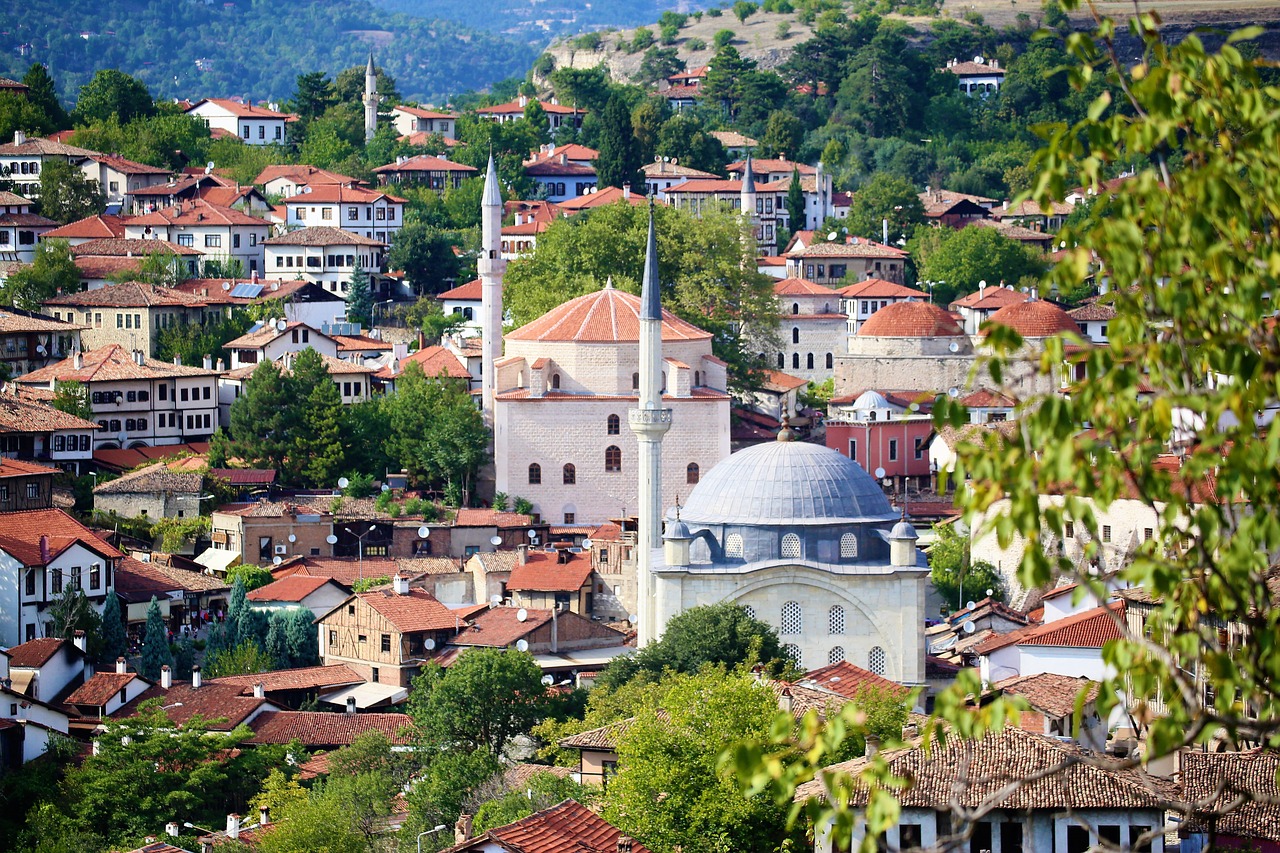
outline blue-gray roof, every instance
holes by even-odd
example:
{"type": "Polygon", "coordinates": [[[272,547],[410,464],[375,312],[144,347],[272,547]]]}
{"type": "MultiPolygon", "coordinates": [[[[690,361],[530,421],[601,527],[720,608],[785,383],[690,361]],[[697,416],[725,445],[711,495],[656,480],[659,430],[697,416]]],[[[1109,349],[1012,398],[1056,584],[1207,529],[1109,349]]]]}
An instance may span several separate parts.
{"type": "Polygon", "coordinates": [[[731,455],[704,475],[681,509],[681,518],[692,527],[717,524],[794,525],[897,521],[898,517],[877,482],[855,462],[833,450],[818,445],[792,441],[776,441],[757,445],[731,455]]]}

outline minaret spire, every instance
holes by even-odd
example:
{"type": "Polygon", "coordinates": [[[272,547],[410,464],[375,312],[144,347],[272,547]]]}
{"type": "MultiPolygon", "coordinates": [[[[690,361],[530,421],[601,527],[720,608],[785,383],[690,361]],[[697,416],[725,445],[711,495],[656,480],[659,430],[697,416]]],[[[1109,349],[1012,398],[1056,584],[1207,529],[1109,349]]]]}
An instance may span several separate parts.
{"type": "Polygon", "coordinates": [[[754,238],[758,232],[755,224],[757,220],[757,201],[755,180],[751,155],[748,151],[742,176],[740,191],[740,209],[749,235],[754,238]]]}
{"type": "Polygon", "coordinates": [[[363,99],[365,112],[365,142],[371,141],[376,134],[379,102],[377,91],[377,81],[373,53],[370,51],[365,73],[365,90],[363,99]]]}
{"type": "Polygon", "coordinates": [[[506,265],[501,255],[501,229],[503,206],[499,179],[493,155],[490,151],[482,197],[482,246],[477,265],[482,287],[481,325],[482,339],[482,410],[486,423],[493,426],[494,398],[497,388],[495,363],[501,358],[502,349],[503,311],[502,282],[506,265]]]}
{"type": "Polygon", "coordinates": [[[661,389],[662,375],[662,318],[659,273],[653,203],[651,199],[649,209],[648,230],[640,306],[639,374],[640,378],[638,406],[629,412],[629,425],[638,438],[639,502],[637,540],[637,640],[639,647],[657,639],[661,626],[656,624],[654,583],[652,573],[654,551],[662,543],[662,480],[661,443],[672,422],[672,409],[662,407],[661,389]]]}

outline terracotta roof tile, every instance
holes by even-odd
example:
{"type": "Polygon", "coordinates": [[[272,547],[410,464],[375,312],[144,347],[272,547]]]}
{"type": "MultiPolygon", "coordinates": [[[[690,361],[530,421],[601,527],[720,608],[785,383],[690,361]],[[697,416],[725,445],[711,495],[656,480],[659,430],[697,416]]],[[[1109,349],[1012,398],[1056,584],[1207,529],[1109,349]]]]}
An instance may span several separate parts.
{"type": "Polygon", "coordinates": [[[1035,675],[1014,677],[995,683],[994,688],[1003,694],[1023,697],[1032,708],[1055,717],[1065,717],[1074,713],[1076,699],[1082,691],[1086,693],[1086,704],[1093,701],[1097,695],[1099,683],[1086,678],[1077,678],[1050,673],[1042,673],[1035,675]]]}
{"type": "Polygon", "coordinates": [[[212,225],[269,227],[270,223],[262,219],[254,217],[233,208],[220,206],[203,199],[194,199],[139,216],[129,221],[129,227],[142,226],[186,226],[199,225],[206,228],[212,225]]]}
{"type": "Polygon", "coordinates": [[[68,157],[89,157],[99,154],[97,152],[44,138],[28,138],[22,143],[9,142],[0,146],[0,156],[27,155],[56,155],[68,157]]]}
{"type": "Polygon", "coordinates": [[[402,112],[416,117],[432,119],[455,119],[459,117],[453,113],[444,112],[404,105],[396,105],[395,111],[402,112]]]}
{"type": "Polygon", "coordinates": [[[296,116],[290,113],[283,113],[229,99],[213,98],[208,98],[199,100],[185,111],[190,112],[201,105],[207,103],[217,106],[238,117],[266,119],[296,120],[296,116]]]}
{"type": "Polygon", "coordinates": [[[1019,640],[1018,645],[1037,646],[1057,646],[1077,648],[1101,648],[1107,641],[1119,638],[1122,634],[1116,618],[1123,619],[1123,602],[1115,602],[1109,605],[1054,621],[1038,627],[1019,640]]]}
{"type": "Polygon", "coordinates": [[[868,688],[888,691],[899,694],[905,694],[906,690],[902,685],[845,661],[838,662],[806,672],[798,683],[803,686],[815,686],[838,694],[848,699],[854,699],[863,690],[868,688]]]}
{"type": "Polygon", "coordinates": [[[917,299],[922,300],[926,298],[926,294],[919,290],[878,278],[868,278],[840,289],[838,293],[847,298],[882,298],[917,299]]]}
{"type": "Polygon", "coordinates": [[[24,375],[17,380],[24,384],[37,385],[47,385],[50,380],[90,382],[99,381],[115,381],[135,379],[158,379],[178,377],[217,376],[215,372],[192,366],[177,365],[145,357],[141,365],[137,364],[129,352],[118,343],[83,353],[81,367],[75,367],[74,358],[69,358],[24,375]]]}
{"type": "Polygon", "coordinates": [[[392,203],[403,204],[406,200],[382,191],[338,184],[327,183],[323,184],[309,185],[309,192],[283,199],[281,203],[287,206],[293,204],[333,203],[344,204],[370,204],[384,199],[392,203]]]}
{"type": "Polygon", "coordinates": [[[122,708],[116,715],[121,718],[135,716],[141,703],[154,698],[162,699],[168,716],[176,724],[181,725],[198,716],[206,720],[220,720],[210,725],[211,730],[229,731],[245,721],[262,709],[273,709],[277,707],[266,700],[242,695],[240,686],[205,682],[198,688],[193,688],[190,682],[176,682],[167,690],[154,684],[122,708]]]}
{"type": "Polygon", "coordinates": [[[552,611],[543,609],[518,609],[511,607],[496,607],[488,610],[474,617],[472,624],[450,641],[456,645],[498,648],[510,646],[551,621],[552,611]],[[517,618],[521,610],[527,615],[523,622],[517,618]]]}
{"type": "Polygon", "coordinates": [[[65,646],[76,648],[69,640],[54,638],[36,638],[12,647],[8,649],[9,661],[9,666],[23,668],[39,668],[49,661],[65,646]]]}
{"type": "Polygon", "coordinates": [[[456,172],[465,173],[469,176],[478,174],[479,170],[471,166],[435,156],[425,154],[410,157],[400,162],[395,162],[373,169],[374,173],[382,174],[406,172],[456,172]]]}
{"type": "Polygon", "coordinates": [[[404,633],[454,629],[466,620],[459,613],[448,608],[425,590],[411,589],[406,594],[397,594],[389,588],[360,594],[356,596],[390,622],[399,632],[404,633]]]}
{"type": "Polygon", "coordinates": [[[161,462],[126,474],[116,479],[98,485],[94,490],[94,494],[124,494],[166,492],[183,493],[199,493],[203,485],[203,474],[197,473],[172,471],[165,463],[161,462]]]}
{"type": "MultiPolygon", "coordinates": [[[[526,106],[517,100],[497,105],[476,109],[477,114],[484,115],[497,115],[523,113],[526,106]]],[[[585,115],[587,111],[547,101],[539,100],[539,104],[546,113],[553,114],[572,114],[585,115]]]]}
{"type": "Polygon", "coordinates": [[[253,590],[246,595],[249,601],[272,601],[300,603],[305,598],[332,581],[328,578],[302,575],[290,575],[253,590]]]}
{"type": "Polygon", "coordinates": [[[467,300],[480,301],[482,297],[482,281],[478,278],[436,295],[436,300],[467,300]]]}
{"type": "MultiPolygon", "coordinates": [[[[759,175],[784,172],[789,174],[794,170],[798,170],[801,176],[816,175],[816,168],[802,162],[784,159],[752,158],[752,171],[759,175]]],[[[727,171],[736,174],[745,170],[745,161],[738,161],[727,165],[727,171]]]]}
{"type": "Polygon", "coordinates": [[[251,695],[255,685],[262,684],[266,692],[321,689],[363,683],[364,679],[357,673],[345,664],[334,664],[272,671],[264,673],[230,676],[207,680],[211,684],[227,684],[240,686],[243,694],[251,695]]]}
{"type": "Polygon", "coordinates": [[[635,717],[621,720],[598,728],[585,731],[563,738],[558,742],[560,747],[570,749],[615,750],[622,737],[635,724],[635,717]]]}
{"type": "Polygon", "coordinates": [[[404,745],[411,741],[402,731],[413,724],[408,714],[386,713],[347,713],[288,711],[267,711],[256,717],[250,725],[254,732],[253,737],[247,742],[251,744],[287,744],[296,739],[309,747],[320,746],[331,747],[350,744],[360,735],[370,731],[381,731],[393,744],[404,745]]]}
{"type": "Polygon", "coordinates": [[[790,251],[788,257],[808,258],[812,257],[821,258],[831,257],[844,258],[878,258],[901,259],[907,257],[907,253],[900,249],[865,239],[852,238],[849,242],[831,242],[811,244],[802,249],[790,251]]]}
{"type": "Polygon", "coordinates": [[[590,555],[585,552],[577,554],[566,552],[568,561],[563,563],[557,562],[557,555],[541,552],[530,552],[527,563],[513,567],[507,588],[516,591],[577,592],[591,579],[592,567],[590,555]]]}
{"type": "Polygon", "coordinates": [[[428,346],[419,349],[394,365],[396,369],[392,370],[390,365],[384,367],[375,374],[380,379],[391,379],[402,374],[409,363],[416,363],[421,367],[425,376],[430,377],[443,376],[460,379],[470,379],[470,374],[465,367],[451,351],[439,346],[428,346]]]}
{"type": "Polygon", "coordinates": [[[121,238],[112,237],[90,240],[70,248],[71,255],[78,259],[86,256],[103,257],[127,257],[138,258],[157,253],[186,256],[200,256],[202,252],[190,247],[185,247],[165,240],[121,238]]]}
{"type": "Polygon", "coordinates": [[[1000,287],[996,286],[978,290],[964,296],[953,301],[949,307],[953,309],[964,307],[987,310],[998,309],[1009,305],[1029,301],[1028,295],[1009,287],[1000,287]]]}
{"type": "Polygon", "coordinates": [[[1080,334],[1079,326],[1067,313],[1053,303],[1036,299],[1005,306],[992,314],[982,330],[984,334],[988,332],[991,325],[1001,325],[1011,329],[1025,338],[1034,338],[1047,337],[1063,333],[1080,334]]]}
{"type": "Polygon", "coordinates": [[[143,562],[131,556],[127,556],[120,561],[115,574],[115,592],[123,600],[135,603],[147,602],[152,597],[167,597],[169,592],[178,591],[183,588],[160,571],[158,565],[150,562],[143,562]]]}
{"type": "MultiPolygon", "coordinates": [[[[570,300],[530,323],[505,335],[508,340],[527,341],[568,341],[586,343],[638,342],[640,330],[640,298],[610,286],[570,300]]],[[[709,340],[711,335],[663,309],[662,336],[663,341],[709,340]]]]}
{"type": "Polygon", "coordinates": [[[279,164],[266,166],[252,182],[257,185],[262,185],[279,178],[288,178],[293,182],[301,185],[324,184],[348,184],[359,183],[355,178],[305,164],[279,164]]]}
{"type": "Polygon", "coordinates": [[[1099,321],[1104,322],[1112,320],[1117,316],[1117,312],[1113,304],[1094,301],[1067,312],[1072,319],[1077,322],[1099,321]]]}
{"type": "Polygon", "coordinates": [[[596,168],[588,164],[576,163],[571,161],[563,163],[552,160],[544,160],[524,167],[525,174],[532,177],[539,177],[574,176],[587,177],[596,175],[596,168]]]}
{"type": "Polygon", "coordinates": [[[98,555],[111,559],[123,557],[122,553],[102,540],[68,514],[59,509],[41,509],[36,510],[6,513],[0,526],[0,548],[27,566],[39,566],[47,563],[41,553],[41,536],[47,536],[50,558],[77,541],[98,555]]]}
{"type": "Polygon", "coordinates": [[[778,281],[774,286],[774,293],[778,296],[806,295],[831,296],[838,292],[802,278],[792,277],[778,281]]]}
{"type": "Polygon", "coordinates": [[[97,672],[68,696],[64,701],[68,704],[100,707],[105,705],[132,681],[140,676],[136,673],[97,672]]]}
{"type": "Polygon", "coordinates": [[[895,302],[878,310],[860,326],[857,335],[875,337],[954,337],[963,336],[963,330],[946,310],[937,305],[919,301],[895,302]]]}
{"type": "Polygon", "coordinates": [[[263,245],[322,246],[373,246],[386,247],[385,243],[338,228],[326,226],[313,226],[298,229],[278,237],[272,237],[263,241],[263,245]]]}
{"type": "Polygon", "coordinates": [[[124,238],[124,225],[130,218],[107,214],[101,214],[79,220],[49,231],[42,235],[42,239],[83,239],[124,238]]]}
{"type": "Polygon", "coordinates": [[[526,514],[488,509],[480,509],[460,508],[454,518],[453,527],[474,527],[495,526],[499,528],[517,528],[526,527],[532,524],[532,517],[526,514]]]}
{"type": "Polygon", "coordinates": [[[43,304],[57,306],[86,307],[148,307],[160,306],[199,307],[206,304],[201,298],[179,290],[138,282],[124,282],[82,292],[59,295],[46,300],[43,304]]]}
{"type": "MultiPolygon", "coordinates": [[[[449,848],[450,852],[482,848],[495,843],[510,853],[565,853],[570,850],[579,853],[616,853],[621,831],[590,810],[573,800],[565,800],[557,805],[505,826],[492,829],[473,839],[449,848]]],[[[631,847],[632,853],[648,853],[648,849],[638,841],[633,841],[631,847]]]]}
{"type": "Polygon", "coordinates": [[[961,76],[982,76],[987,77],[996,76],[1003,77],[1006,73],[1005,69],[985,62],[981,63],[969,61],[951,63],[941,70],[961,76]]]}
{"type": "Polygon", "coordinates": [[[1211,826],[1220,839],[1227,836],[1255,841],[1280,842],[1280,786],[1277,782],[1277,773],[1280,769],[1280,754],[1260,750],[1238,753],[1183,752],[1181,760],[1182,798],[1201,806],[1183,826],[1183,833],[1207,833],[1211,826]],[[1211,811],[1225,811],[1225,814],[1211,815],[1211,811]]]}

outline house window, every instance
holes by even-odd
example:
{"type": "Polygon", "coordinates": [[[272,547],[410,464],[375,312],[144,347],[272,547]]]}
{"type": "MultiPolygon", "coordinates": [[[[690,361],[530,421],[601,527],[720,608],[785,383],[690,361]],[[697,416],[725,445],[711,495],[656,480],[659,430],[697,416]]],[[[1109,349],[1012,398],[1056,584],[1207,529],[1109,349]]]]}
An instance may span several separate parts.
{"type": "Polygon", "coordinates": [[[559,389],[561,386],[561,380],[560,375],[557,373],[552,375],[551,386],[552,389],[559,389]]]}
{"type": "Polygon", "coordinates": [[[1153,537],[1153,528],[1144,528],[1144,541],[1151,541],[1153,537]]]}
{"type": "Polygon", "coordinates": [[[27,483],[27,499],[34,499],[39,497],[39,484],[36,482],[27,483]]]}
{"type": "Polygon", "coordinates": [[[188,247],[194,247],[194,235],[190,233],[181,233],[177,235],[177,242],[179,246],[188,247]]]}
{"type": "Polygon", "coordinates": [[[1066,521],[1065,524],[1064,534],[1065,538],[1074,538],[1075,533],[1074,529],[1074,525],[1073,521],[1066,521]]]}
{"type": "Polygon", "coordinates": [[[382,653],[390,653],[391,649],[391,635],[383,633],[380,638],[380,648],[382,653]]]}
{"type": "Polygon", "coordinates": [[[63,575],[60,568],[50,567],[49,571],[51,572],[50,582],[50,586],[52,594],[61,594],[63,587],[63,575]]]}
{"type": "Polygon", "coordinates": [[[845,611],[842,605],[833,605],[829,611],[829,634],[834,635],[843,635],[845,632],[845,611]]]}
{"type": "Polygon", "coordinates": [[[639,386],[639,373],[633,373],[632,380],[632,386],[633,390],[638,390],[639,386]]]}
{"type": "MultiPolygon", "coordinates": [[[[576,517],[574,512],[564,512],[563,517],[563,524],[570,525],[575,523],[576,517]]],[[[561,603],[559,600],[559,595],[557,595],[557,606],[561,603]]]]}
{"type": "Polygon", "coordinates": [[[786,635],[797,635],[802,633],[803,624],[802,609],[799,603],[795,601],[787,601],[781,607],[780,633],[786,635]]]}
{"type": "MultiPolygon", "coordinates": [[[[378,667],[371,667],[371,681],[374,683],[378,683],[380,679],[380,672],[378,667]]],[[[363,640],[363,637],[360,639],[363,640]]]]}
{"type": "Polygon", "coordinates": [[[792,334],[793,344],[798,344],[800,341],[800,331],[798,327],[795,327],[792,334]]]}
{"type": "Polygon", "coordinates": [[[622,465],[621,449],[611,444],[605,451],[605,472],[620,472],[622,465]]]}
{"type": "Polygon", "coordinates": [[[798,535],[792,533],[788,533],[783,536],[781,544],[781,555],[784,558],[797,559],[801,557],[801,544],[798,535]]]}
{"type": "Polygon", "coordinates": [[[888,457],[889,461],[896,461],[898,458],[898,443],[897,439],[890,439],[888,443],[888,457]]]}
{"type": "Polygon", "coordinates": [[[90,565],[89,580],[89,590],[94,591],[100,589],[102,582],[102,572],[101,565],[96,563],[90,565]]]}
{"type": "Polygon", "coordinates": [[[610,414],[607,418],[607,435],[620,435],[620,419],[618,415],[614,414],[610,414]]]}
{"type": "Polygon", "coordinates": [[[689,463],[686,468],[686,484],[698,484],[700,477],[700,466],[696,463],[689,463]]]}
{"type": "Polygon", "coordinates": [[[828,664],[834,664],[839,663],[845,659],[845,649],[841,646],[835,646],[830,651],[828,655],[828,664]]]}
{"type": "Polygon", "coordinates": [[[886,670],[886,654],[883,648],[875,645],[870,651],[868,657],[868,669],[875,674],[884,676],[886,670]]]}
{"type": "Polygon", "coordinates": [[[354,615],[356,611],[355,604],[350,604],[347,609],[348,615],[354,615]]]}
{"type": "Polygon", "coordinates": [[[358,643],[363,644],[367,642],[367,636],[363,634],[359,634],[357,638],[358,643]]]}
{"type": "Polygon", "coordinates": [[[540,465],[536,463],[531,463],[528,468],[528,483],[532,485],[537,485],[541,484],[541,469],[540,465]]]}
{"type": "Polygon", "coordinates": [[[337,646],[337,630],[329,630],[328,635],[328,644],[330,648],[337,646]]]}
{"type": "Polygon", "coordinates": [[[725,544],[725,556],[728,558],[743,558],[744,554],[744,541],[742,535],[737,533],[731,533],[726,537],[725,544]]]}
{"type": "Polygon", "coordinates": [[[35,569],[28,569],[26,573],[25,582],[25,594],[29,596],[35,595],[35,569]]]}
{"type": "Polygon", "coordinates": [[[247,124],[242,127],[242,132],[243,138],[248,139],[250,138],[250,126],[247,124]]]}
{"type": "Polygon", "coordinates": [[[576,467],[571,463],[563,465],[563,484],[568,485],[576,484],[576,467]]]}
{"type": "Polygon", "coordinates": [[[807,353],[807,370],[813,370],[815,361],[813,353],[807,353]]]}
{"type": "Polygon", "coordinates": [[[852,559],[858,557],[858,544],[856,535],[852,533],[846,533],[841,536],[840,543],[840,557],[843,559],[852,559]]]}
{"type": "Polygon", "coordinates": [[[1108,543],[1112,541],[1112,529],[1110,525],[1104,525],[1102,529],[1102,541],[1108,543]]]}
{"type": "MultiPolygon", "coordinates": [[[[1001,849],[1006,853],[1023,853],[1023,825],[1018,822],[1002,822],[1000,826],[1001,849]]],[[[1131,848],[1138,851],[1137,845],[1131,848]]]]}

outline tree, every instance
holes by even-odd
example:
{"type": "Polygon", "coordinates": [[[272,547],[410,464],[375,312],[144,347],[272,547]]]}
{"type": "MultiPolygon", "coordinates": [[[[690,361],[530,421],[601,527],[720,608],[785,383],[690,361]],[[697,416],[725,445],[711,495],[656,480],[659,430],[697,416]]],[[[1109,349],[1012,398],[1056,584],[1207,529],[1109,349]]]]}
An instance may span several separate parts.
{"type": "Polygon", "coordinates": [[[748,0],[737,0],[732,7],[732,11],[741,23],[745,23],[746,18],[756,13],[759,9],[759,5],[754,2],[748,2],[748,0]]]}
{"type": "Polygon", "coordinates": [[[462,312],[456,311],[446,315],[439,299],[424,296],[406,309],[404,313],[406,324],[411,328],[416,328],[422,333],[425,345],[430,346],[438,345],[444,336],[454,333],[465,325],[466,319],[462,312]]]}
{"type": "Polygon", "coordinates": [[[689,167],[723,175],[728,158],[723,146],[717,138],[709,134],[697,118],[687,113],[678,113],[663,123],[659,133],[655,154],[672,158],[689,167]]]}
{"type": "Polygon", "coordinates": [[[642,164],[650,162],[654,156],[663,125],[671,117],[671,109],[665,99],[652,97],[644,100],[633,109],[631,115],[632,132],[639,152],[639,158],[642,164]]]}
{"type": "Polygon", "coordinates": [[[347,317],[349,321],[359,323],[366,328],[372,326],[372,311],[373,303],[368,273],[358,259],[351,274],[347,298],[347,317]]]}
{"type": "Polygon", "coordinates": [[[995,567],[986,561],[970,562],[969,541],[957,533],[953,525],[942,525],[935,528],[936,536],[928,552],[932,584],[952,612],[962,609],[968,600],[980,600],[987,597],[986,590],[992,590],[990,597],[1001,602],[1005,595],[1003,584],[995,567]]]}
{"type": "Polygon", "coordinates": [[[48,130],[62,129],[70,126],[70,119],[57,97],[56,84],[42,63],[33,63],[22,79],[22,83],[29,88],[24,97],[45,116],[48,130]]]}
{"type": "Polygon", "coordinates": [[[113,117],[123,124],[127,123],[138,117],[148,117],[155,114],[155,105],[147,88],[138,80],[116,69],[106,68],[97,71],[91,81],[80,88],[75,111],[77,124],[89,124],[95,121],[104,121],[113,117]]]}
{"type": "Polygon", "coordinates": [[[574,799],[581,802],[589,800],[593,792],[571,778],[561,777],[549,771],[534,772],[519,790],[508,790],[499,797],[484,803],[475,813],[474,830],[477,835],[493,828],[508,825],[568,799],[574,799]]]}
{"type": "Polygon", "coordinates": [[[769,114],[765,132],[760,141],[761,154],[766,157],[794,157],[800,149],[804,136],[805,129],[803,123],[792,112],[784,110],[775,110],[769,114]]]}
{"type": "Polygon", "coordinates": [[[60,158],[52,158],[41,168],[39,208],[41,214],[64,224],[103,212],[105,208],[105,199],[98,181],[86,178],[81,171],[60,158]]]}
{"type": "Polygon", "coordinates": [[[119,599],[112,589],[106,596],[101,617],[102,629],[102,641],[99,662],[108,666],[113,666],[117,658],[125,655],[127,651],[127,639],[124,626],[124,621],[119,599]]]}
{"type": "Polygon", "coordinates": [[[425,376],[417,363],[409,363],[397,381],[397,392],[386,401],[391,433],[387,448],[414,482],[439,488],[456,487],[465,501],[477,471],[487,459],[490,434],[465,387],[451,380],[425,376]]]}
{"type": "Polygon", "coordinates": [[[288,657],[294,667],[316,666],[319,662],[319,641],[312,612],[304,608],[289,608],[280,619],[284,625],[284,635],[288,657]]]}
{"type": "Polygon", "coordinates": [[[636,78],[640,82],[646,84],[656,84],[685,69],[686,63],[679,58],[677,49],[673,47],[667,48],[660,48],[656,46],[651,46],[646,50],[641,62],[636,78]]]}
{"type": "Polygon", "coordinates": [[[304,137],[307,124],[312,120],[322,115],[334,102],[333,83],[323,71],[300,74],[297,76],[295,94],[289,105],[289,110],[298,116],[300,135],[304,137]]]}
{"type": "Polygon", "coordinates": [[[767,684],[757,682],[749,672],[709,668],[706,672],[676,676],[665,681],[663,694],[637,715],[618,743],[618,770],[605,790],[603,816],[657,853],[670,853],[677,849],[698,853],[725,850],[776,850],[785,839],[786,808],[762,794],[744,798],[730,772],[719,768],[719,756],[725,745],[750,737],[763,737],[778,711],[776,695],[767,684]]]}
{"type": "Polygon", "coordinates": [[[444,748],[486,752],[495,758],[502,756],[510,738],[526,733],[539,721],[545,710],[546,688],[541,682],[542,672],[530,654],[509,649],[477,649],[464,651],[446,671],[432,664],[414,682],[408,702],[408,711],[423,741],[444,748]]]}
{"type": "Polygon", "coordinates": [[[900,239],[909,239],[916,228],[924,222],[924,212],[923,205],[915,189],[906,179],[878,172],[854,194],[847,220],[849,232],[857,236],[878,241],[883,239],[883,220],[888,219],[890,243],[900,239]]]}
{"type": "Polygon", "coordinates": [[[238,579],[247,593],[273,582],[273,576],[268,568],[243,563],[233,567],[227,571],[225,579],[233,585],[238,579]]]}
{"type": "Polygon", "coordinates": [[[751,616],[740,606],[728,602],[691,608],[673,618],[669,623],[661,639],[644,647],[635,655],[615,659],[602,674],[600,683],[608,687],[618,687],[643,673],[656,677],[667,671],[693,674],[709,663],[733,667],[749,661],[758,661],[778,670],[783,666],[784,654],[775,631],[771,626],[751,616]]]}
{"type": "Polygon", "coordinates": [[[419,295],[432,295],[440,293],[456,284],[462,264],[454,251],[454,241],[441,231],[423,223],[405,225],[397,234],[388,256],[389,268],[404,271],[415,293],[419,295]]]}
{"type": "Polygon", "coordinates": [[[166,665],[172,667],[173,659],[169,644],[168,630],[165,626],[158,602],[153,595],[147,610],[146,623],[139,673],[154,684],[159,682],[162,667],[166,665]]]}
{"type": "Polygon", "coordinates": [[[616,95],[608,101],[600,118],[600,128],[598,144],[599,156],[596,162],[596,169],[599,185],[617,187],[627,184],[637,189],[644,186],[644,175],[640,170],[642,165],[639,148],[634,137],[630,112],[622,98],[616,95]]]}
{"type": "MultiPolygon", "coordinates": [[[[804,193],[800,175],[797,167],[793,169],[786,197],[786,207],[792,234],[805,228],[807,224],[806,206],[804,193]]],[[[784,245],[779,236],[779,246],[784,245]]]]}
{"type": "Polygon", "coordinates": [[[86,420],[92,420],[93,412],[87,387],[84,383],[73,380],[55,381],[54,394],[50,404],[58,410],[86,420]]]}
{"type": "MultiPolygon", "coordinates": [[[[989,228],[971,226],[959,230],[937,229],[936,233],[920,233],[909,244],[909,250],[917,265],[921,279],[947,282],[947,287],[935,290],[935,301],[946,305],[953,295],[975,291],[982,280],[993,286],[998,282],[1015,283],[1027,277],[1038,277],[1044,270],[1047,262],[1040,253],[989,228]]],[[[921,229],[930,232],[936,229],[921,229]]]]}
{"type": "Polygon", "coordinates": [[[903,132],[908,125],[911,89],[906,70],[893,53],[877,42],[860,49],[850,60],[850,73],[844,78],[837,93],[836,102],[842,116],[869,136],[876,137],[896,136],[903,132]]]}
{"type": "Polygon", "coordinates": [[[204,673],[206,677],[213,678],[269,672],[276,667],[277,663],[268,652],[264,650],[265,641],[259,642],[252,639],[246,639],[233,646],[221,647],[218,651],[211,653],[206,650],[204,673]]]}
{"type": "Polygon", "coordinates": [[[45,612],[48,619],[46,636],[68,639],[72,639],[77,632],[84,632],[90,659],[95,660],[100,659],[103,642],[102,619],[78,584],[66,584],[59,596],[53,599],[45,612]]]}
{"type": "Polygon", "coordinates": [[[300,479],[313,485],[328,485],[336,482],[344,465],[344,457],[341,436],[341,397],[324,361],[317,351],[309,347],[297,354],[289,383],[293,388],[293,396],[301,405],[291,438],[293,446],[289,454],[295,468],[301,468],[300,479]]]}
{"type": "Polygon", "coordinates": [[[295,426],[295,409],[293,405],[292,390],[274,362],[264,362],[256,368],[245,383],[244,392],[230,407],[230,423],[235,455],[254,467],[265,467],[280,471],[286,469],[287,456],[292,448],[292,431],[295,426]]]}

